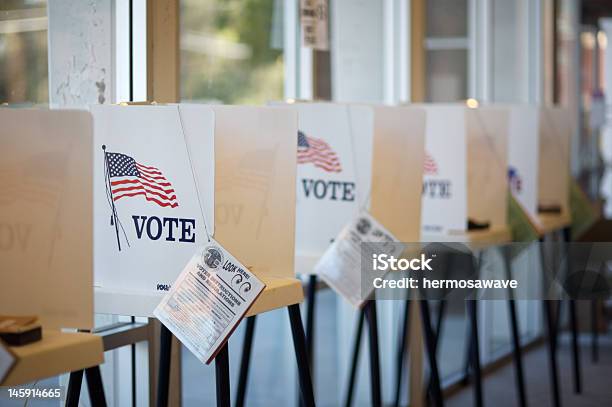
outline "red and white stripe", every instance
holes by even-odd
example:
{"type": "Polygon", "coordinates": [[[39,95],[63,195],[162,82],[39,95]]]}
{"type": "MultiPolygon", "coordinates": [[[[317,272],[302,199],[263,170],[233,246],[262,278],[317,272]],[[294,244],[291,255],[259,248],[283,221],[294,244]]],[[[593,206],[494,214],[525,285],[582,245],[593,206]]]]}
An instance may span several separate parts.
{"type": "Polygon", "coordinates": [[[432,156],[429,153],[425,153],[424,168],[424,174],[427,175],[437,175],[438,173],[438,168],[436,163],[432,156]]]}
{"type": "Polygon", "coordinates": [[[320,168],[328,172],[341,172],[342,168],[338,157],[328,144],[323,140],[310,137],[307,136],[307,140],[310,148],[298,147],[297,160],[298,164],[311,163],[316,167],[320,168]]]}
{"type": "Polygon", "coordinates": [[[136,163],[137,168],[140,173],[140,177],[134,176],[118,177],[119,179],[114,178],[111,182],[113,200],[116,201],[125,197],[131,197],[140,195],[144,196],[147,201],[151,201],[163,207],[178,207],[177,197],[171,183],[168,181],[160,170],[156,168],[136,163]]]}

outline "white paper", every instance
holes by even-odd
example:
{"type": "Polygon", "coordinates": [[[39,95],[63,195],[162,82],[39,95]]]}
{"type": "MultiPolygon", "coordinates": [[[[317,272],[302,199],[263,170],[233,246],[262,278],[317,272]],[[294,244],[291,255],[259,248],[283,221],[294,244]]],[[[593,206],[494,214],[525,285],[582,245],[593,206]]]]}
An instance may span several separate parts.
{"type": "Polygon", "coordinates": [[[201,248],[192,258],[154,311],[154,315],[203,363],[210,363],[217,352],[229,337],[237,325],[266,286],[261,281],[217,242],[212,238],[209,243],[201,248]]]}
{"type": "Polygon", "coordinates": [[[368,213],[364,211],[354,218],[341,232],[316,265],[315,270],[327,284],[355,307],[360,307],[367,299],[373,288],[362,298],[361,283],[361,258],[362,242],[377,243],[392,243],[383,248],[380,244],[376,249],[381,249],[380,253],[385,253],[396,257],[400,256],[405,247],[383,226],[368,213]]]}

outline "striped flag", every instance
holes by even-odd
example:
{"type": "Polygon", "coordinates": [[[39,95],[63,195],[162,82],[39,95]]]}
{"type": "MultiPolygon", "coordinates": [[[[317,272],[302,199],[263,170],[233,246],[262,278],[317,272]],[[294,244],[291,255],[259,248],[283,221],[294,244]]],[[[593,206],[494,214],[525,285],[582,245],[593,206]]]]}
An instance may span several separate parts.
{"type": "Polygon", "coordinates": [[[334,172],[338,173],[342,171],[341,165],[339,159],[336,154],[328,144],[323,140],[306,136],[302,131],[298,131],[298,144],[297,163],[300,164],[311,163],[316,167],[320,168],[327,172],[334,172]]]}
{"type": "Polygon", "coordinates": [[[426,152],[425,154],[424,167],[424,171],[425,175],[437,175],[438,173],[438,168],[436,163],[432,156],[430,154],[426,152]]]}
{"type": "Polygon", "coordinates": [[[143,196],[146,200],[154,203],[162,207],[178,207],[178,203],[176,195],[172,185],[158,168],[141,164],[137,162],[132,157],[119,153],[105,153],[108,166],[108,175],[110,182],[113,201],[128,197],[143,196]]]}

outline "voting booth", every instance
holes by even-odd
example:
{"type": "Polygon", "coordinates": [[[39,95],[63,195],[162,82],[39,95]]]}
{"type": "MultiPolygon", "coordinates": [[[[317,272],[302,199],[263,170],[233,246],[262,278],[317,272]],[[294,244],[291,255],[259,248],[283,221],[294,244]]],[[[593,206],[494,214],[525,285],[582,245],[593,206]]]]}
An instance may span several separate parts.
{"type": "Polygon", "coordinates": [[[295,143],[287,135],[296,133],[296,114],[285,108],[211,107],[200,105],[139,105],[135,106],[92,106],[95,126],[94,138],[95,260],[96,312],[149,316],[189,260],[210,234],[268,285],[267,291],[259,300],[253,310],[299,302],[302,296],[298,281],[293,278],[293,261],[295,182],[295,143]],[[277,292],[283,286],[288,297],[271,301],[268,292],[277,292]]]}
{"type": "Polygon", "coordinates": [[[91,115],[87,112],[0,108],[0,188],[0,257],[2,281],[0,285],[0,307],[5,324],[20,318],[32,321],[28,330],[42,329],[35,341],[29,333],[20,345],[7,347],[12,359],[11,368],[0,377],[0,386],[15,386],[69,372],[87,370],[91,389],[96,391],[91,402],[104,402],[104,395],[98,366],[104,361],[102,337],[86,333],[63,332],[61,328],[91,329],[93,325],[93,228],[92,175],[93,127],[91,115]]]}
{"type": "Polygon", "coordinates": [[[481,235],[489,238],[506,233],[507,191],[507,159],[508,113],[504,108],[494,107],[468,108],[462,105],[423,105],[427,111],[427,129],[423,183],[421,232],[423,236],[434,236],[438,239],[444,236],[481,235]]]}
{"type": "Polygon", "coordinates": [[[196,106],[140,106],[92,106],[91,110],[94,120],[93,173],[94,219],[96,312],[127,315],[150,316],[154,308],[198,247],[206,241],[207,227],[214,231],[214,163],[214,114],[211,108],[196,106]]]}
{"type": "Polygon", "coordinates": [[[405,241],[418,241],[420,203],[419,196],[422,185],[422,169],[425,118],[424,112],[417,108],[321,103],[304,103],[292,105],[297,111],[299,118],[297,170],[296,269],[297,273],[310,273],[318,260],[343,228],[362,210],[371,210],[374,217],[397,232],[405,241]]]}
{"type": "Polygon", "coordinates": [[[302,103],[289,105],[298,113],[296,199],[296,234],[295,238],[296,274],[310,274],[319,259],[345,225],[367,204],[371,181],[372,148],[374,128],[374,119],[372,110],[365,107],[326,103],[302,103]]]}
{"type": "Polygon", "coordinates": [[[570,215],[569,202],[569,149],[572,127],[567,109],[554,107],[520,106],[507,106],[510,115],[508,159],[508,180],[511,192],[531,223],[540,234],[544,233],[554,225],[568,224],[570,215]]]}

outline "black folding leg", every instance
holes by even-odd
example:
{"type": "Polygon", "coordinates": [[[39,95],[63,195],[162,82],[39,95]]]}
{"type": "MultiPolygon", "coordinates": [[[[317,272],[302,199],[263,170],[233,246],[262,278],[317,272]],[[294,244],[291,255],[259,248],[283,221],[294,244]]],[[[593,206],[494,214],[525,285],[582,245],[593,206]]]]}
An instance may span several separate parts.
{"type": "Polygon", "coordinates": [[[427,300],[419,300],[423,330],[430,371],[430,378],[432,398],[435,406],[440,407],[444,405],[439,374],[436,351],[436,339],[432,330],[429,306],[427,300]]]}
{"type": "Polygon", "coordinates": [[[299,304],[293,304],[288,307],[293,340],[297,363],[301,395],[304,406],[309,407],[314,407],[315,404],[312,381],[308,362],[309,358],[306,346],[305,336],[301,318],[299,304]]]}
{"type": "Polygon", "coordinates": [[[246,328],[241,359],[237,392],[235,406],[238,407],[243,407],[246,394],[246,390],[248,381],[248,376],[252,346],[256,321],[256,316],[251,316],[246,319],[246,328]]]}
{"type": "Polygon", "coordinates": [[[77,407],[79,403],[80,394],[81,390],[83,375],[83,370],[79,370],[70,373],[69,381],[68,386],[66,398],[66,407],[77,407]]]}
{"type": "Polygon", "coordinates": [[[354,387],[355,383],[359,357],[363,328],[365,317],[365,311],[363,308],[358,311],[358,321],[355,329],[354,340],[352,355],[351,364],[349,372],[349,381],[347,387],[347,392],[345,400],[345,407],[351,407],[354,391],[354,387]]]}
{"type": "Polygon", "coordinates": [[[215,357],[216,388],[216,403],[217,407],[230,407],[230,385],[229,366],[228,343],[226,342],[215,357]]]}
{"type": "Polygon", "coordinates": [[[597,363],[599,359],[598,338],[598,328],[599,330],[598,322],[599,318],[598,317],[598,300],[591,300],[591,357],[593,363],[597,363]]]}
{"type": "Polygon", "coordinates": [[[85,373],[87,384],[90,400],[92,407],[106,407],[106,403],[103,385],[99,366],[89,368],[85,369],[85,373]]]}
{"type": "Polygon", "coordinates": [[[170,370],[171,351],[172,333],[161,323],[160,342],[160,348],[159,365],[157,389],[157,407],[168,407],[169,380],[170,370]]]}
{"type": "MultiPolygon", "coordinates": [[[[312,379],[314,384],[315,379],[314,358],[314,349],[315,327],[314,329],[316,295],[317,289],[317,276],[313,274],[309,276],[307,292],[306,311],[306,326],[305,331],[307,352],[309,357],[309,365],[312,379]]],[[[297,404],[301,407],[304,406],[300,397],[297,404]]]]}
{"type": "Polygon", "coordinates": [[[372,405],[378,407],[382,405],[382,398],[380,374],[380,357],[378,345],[378,341],[379,337],[378,333],[376,308],[375,301],[369,300],[362,308],[359,312],[359,317],[355,333],[355,339],[349,376],[349,382],[347,388],[347,394],[345,404],[346,407],[350,407],[352,403],[355,382],[356,380],[357,369],[364,319],[367,319],[368,325],[370,366],[371,394],[372,405]]]}
{"type": "MultiPolygon", "coordinates": [[[[572,337],[572,348],[574,380],[574,393],[581,393],[581,382],[580,353],[578,341],[578,327],[576,311],[576,304],[575,300],[571,299],[569,301],[569,306],[570,326],[572,337]]],[[[566,246],[570,244],[571,238],[571,228],[566,226],[563,230],[563,238],[566,246]]],[[[568,256],[566,264],[568,265],[567,273],[571,272],[570,268],[571,260],[569,257],[570,250],[566,250],[568,256]]]]}
{"type": "Polygon", "coordinates": [[[561,407],[559,384],[558,379],[557,354],[556,350],[557,348],[556,339],[557,335],[552,308],[553,300],[543,300],[544,313],[547,330],[548,347],[551,382],[551,389],[553,401],[553,405],[556,407],[561,407]]]}
{"type": "Polygon", "coordinates": [[[578,329],[576,305],[576,301],[570,298],[569,303],[569,311],[570,321],[572,336],[572,347],[574,382],[574,392],[578,394],[581,393],[581,380],[580,357],[580,351],[578,341],[578,329]]]}
{"type": "Polygon", "coordinates": [[[409,322],[410,302],[408,299],[405,304],[402,320],[402,327],[400,331],[398,343],[399,345],[396,363],[396,380],[395,397],[394,406],[399,407],[401,396],[403,368],[407,344],[409,322]]]}
{"type": "Polygon", "coordinates": [[[306,328],[305,332],[306,338],[306,343],[309,359],[309,365],[314,378],[314,370],[313,363],[314,353],[313,351],[314,347],[315,327],[314,329],[315,309],[317,282],[317,276],[313,274],[309,276],[309,280],[307,298],[306,323],[306,328]]]}
{"type": "MultiPolygon", "coordinates": [[[[441,336],[442,328],[442,323],[444,318],[445,310],[447,304],[447,300],[440,300],[438,303],[438,313],[437,317],[435,330],[433,332],[433,351],[437,358],[437,352],[439,341],[441,336]]],[[[428,380],[427,388],[428,396],[432,396],[434,391],[432,379],[431,381],[431,374],[428,380]]]]}
{"type": "MultiPolygon", "coordinates": [[[[512,337],[513,347],[513,353],[515,368],[516,385],[518,394],[519,406],[523,407],[527,406],[522,359],[522,354],[520,340],[520,336],[516,306],[513,288],[508,288],[508,303],[509,319],[512,337]]],[[[507,279],[511,281],[512,277],[510,254],[510,247],[503,247],[502,252],[504,263],[505,274],[507,279]]]]}
{"type": "Polygon", "coordinates": [[[471,371],[473,375],[474,395],[475,406],[479,407],[483,407],[483,393],[479,349],[478,326],[477,312],[478,302],[477,300],[466,300],[466,304],[470,321],[471,334],[470,337],[471,344],[470,349],[470,359],[471,371]]]}
{"type": "Polygon", "coordinates": [[[376,309],[376,303],[374,300],[370,300],[365,307],[366,318],[368,323],[370,359],[370,365],[371,393],[372,405],[375,407],[382,407],[382,399],[380,373],[380,360],[378,344],[378,333],[376,309]]]}
{"type": "Polygon", "coordinates": [[[543,306],[543,310],[547,333],[550,377],[551,383],[551,394],[554,407],[561,407],[557,360],[557,322],[554,314],[558,315],[558,312],[553,313],[553,305],[556,305],[556,301],[546,299],[548,287],[550,281],[547,274],[544,245],[545,240],[542,236],[539,240],[540,248],[540,257],[543,285],[544,289],[543,292],[544,298],[542,302],[543,306]]]}

